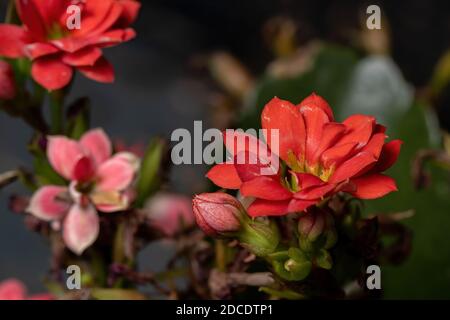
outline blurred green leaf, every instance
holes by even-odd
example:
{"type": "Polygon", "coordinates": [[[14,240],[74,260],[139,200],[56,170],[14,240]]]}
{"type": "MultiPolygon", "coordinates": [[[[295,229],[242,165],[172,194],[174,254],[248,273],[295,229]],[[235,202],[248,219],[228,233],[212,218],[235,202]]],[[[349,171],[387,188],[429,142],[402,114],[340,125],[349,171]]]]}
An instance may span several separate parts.
{"type": "Polygon", "coordinates": [[[252,98],[245,107],[241,120],[237,126],[244,129],[253,128],[260,128],[260,115],[262,110],[266,103],[276,96],[282,99],[288,100],[294,103],[298,103],[311,93],[314,92],[322,96],[332,105],[336,105],[345,95],[350,77],[357,62],[357,56],[355,52],[344,47],[328,45],[325,45],[317,55],[314,65],[312,69],[294,78],[284,78],[280,79],[266,76],[260,81],[252,98]]]}
{"type": "Polygon", "coordinates": [[[138,207],[142,207],[149,196],[158,189],[161,182],[161,172],[163,160],[165,156],[166,146],[165,142],[159,138],[154,138],[151,142],[141,163],[141,167],[139,172],[136,190],[137,190],[137,196],[136,203],[138,207]]]}
{"type": "Polygon", "coordinates": [[[90,107],[89,99],[85,97],[76,100],[68,109],[67,114],[67,124],[66,135],[76,140],[80,139],[83,134],[89,129],[90,117],[89,111],[90,107]]]}

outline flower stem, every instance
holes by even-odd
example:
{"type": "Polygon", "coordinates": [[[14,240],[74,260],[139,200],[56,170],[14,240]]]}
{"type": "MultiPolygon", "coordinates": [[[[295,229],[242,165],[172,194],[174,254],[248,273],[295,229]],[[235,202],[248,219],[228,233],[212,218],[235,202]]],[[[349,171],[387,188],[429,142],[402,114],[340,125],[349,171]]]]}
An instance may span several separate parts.
{"type": "Polygon", "coordinates": [[[15,15],[15,2],[14,0],[10,0],[8,4],[8,5],[5,18],[5,23],[9,24],[13,23],[13,22],[15,15]]]}
{"type": "Polygon", "coordinates": [[[63,128],[63,111],[64,95],[63,91],[55,91],[50,94],[50,103],[51,125],[51,130],[52,134],[58,134],[62,132],[63,128]]]}
{"type": "Polygon", "coordinates": [[[216,260],[216,264],[219,271],[225,272],[226,270],[226,262],[227,258],[226,251],[226,246],[223,240],[216,240],[215,242],[216,260]]]}

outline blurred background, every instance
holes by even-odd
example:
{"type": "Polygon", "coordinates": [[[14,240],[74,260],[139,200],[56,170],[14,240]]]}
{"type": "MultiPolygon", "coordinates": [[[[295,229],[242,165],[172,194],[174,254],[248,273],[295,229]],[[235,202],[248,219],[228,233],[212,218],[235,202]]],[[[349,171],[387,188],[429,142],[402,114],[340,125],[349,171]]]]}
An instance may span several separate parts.
{"type": "MultiPolygon", "coordinates": [[[[381,123],[387,125],[390,137],[404,140],[401,158],[391,172],[398,182],[400,191],[381,200],[366,203],[366,213],[396,213],[411,230],[400,243],[407,252],[412,242],[411,256],[400,266],[382,267],[384,298],[450,298],[450,184],[448,164],[432,163],[427,167],[428,184],[418,191],[411,170],[418,151],[425,149],[443,149],[445,138],[441,129],[450,129],[450,10],[447,1],[336,1],[268,0],[263,1],[145,0],[135,28],[138,35],[132,42],[107,50],[106,54],[116,69],[116,81],[112,86],[99,84],[81,77],[76,78],[70,100],[89,95],[92,105],[92,125],[102,127],[115,139],[130,144],[146,144],[153,135],[169,138],[175,128],[193,129],[193,120],[203,120],[204,127],[259,127],[259,111],[273,95],[297,103],[313,91],[325,97],[331,104],[339,121],[351,113],[374,114],[381,123]],[[367,7],[374,4],[381,8],[381,30],[370,30],[366,27],[367,7]]],[[[22,217],[9,212],[8,197],[24,191],[17,184],[0,191],[0,279],[15,277],[22,279],[34,293],[43,289],[41,282],[47,271],[50,253],[42,238],[24,229],[22,217]]],[[[24,124],[0,112],[0,173],[20,165],[27,166],[31,159],[25,147],[32,131],[24,124]]],[[[207,167],[198,164],[172,167],[167,189],[190,195],[207,190],[210,186],[204,177],[207,167]]],[[[167,248],[163,243],[145,249],[140,258],[141,266],[151,265],[154,271],[163,266],[167,248]]],[[[0,10],[3,19],[6,4],[2,2],[0,10]]]]}

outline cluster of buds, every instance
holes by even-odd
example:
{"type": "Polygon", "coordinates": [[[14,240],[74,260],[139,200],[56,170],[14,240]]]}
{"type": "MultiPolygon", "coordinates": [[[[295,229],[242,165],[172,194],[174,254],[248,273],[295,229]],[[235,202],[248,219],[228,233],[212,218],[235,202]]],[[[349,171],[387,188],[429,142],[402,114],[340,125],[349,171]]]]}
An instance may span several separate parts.
{"type": "Polygon", "coordinates": [[[331,255],[327,250],[333,247],[336,242],[337,237],[332,214],[317,207],[310,210],[298,218],[298,232],[294,232],[296,236],[296,243],[288,246],[282,243],[279,228],[273,218],[250,218],[243,206],[237,199],[227,193],[217,192],[197,195],[192,202],[197,222],[204,232],[213,237],[237,239],[240,245],[257,256],[265,259],[280,278],[290,281],[298,281],[306,278],[313,267],[330,269],[332,265],[331,255]]]}
{"type": "Polygon", "coordinates": [[[241,203],[237,199],[230,195],[225,193],[218,192],[216,193],[206,193],[198,195],[193,199],[193,208],[197,223],[205,233],[211,236],[236,238],[244,248],[258,256],[264,257],[274,252],[279,244],[279,233],[278,229],[273,221],[268,219],[250,219],[241,203]]]}

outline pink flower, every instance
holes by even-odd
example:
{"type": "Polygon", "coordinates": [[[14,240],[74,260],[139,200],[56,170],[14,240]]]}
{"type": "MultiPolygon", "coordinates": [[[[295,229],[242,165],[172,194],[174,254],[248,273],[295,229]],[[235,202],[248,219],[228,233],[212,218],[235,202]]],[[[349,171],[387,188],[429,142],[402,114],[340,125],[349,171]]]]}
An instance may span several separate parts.
{"type": "Polygon", "coordinates": [[[12,278],[4,281],[0,283],[0,300],[52,300],[55,298],[50,294],[44,293],[31,296],[27,296],[27,291],[24,285],[21,281],[12,278]]]}
{"type": "Polygon", "coordinates": [[[194,223],[195,218],[192,210],[191,199],[185,196],[165,193],[160,193],[151,198],[147,204],[146,209],[149,213],[149,217],[153,226],[162,231],[166,235],[170,237],[173,236],[183,228],[191,227],[194,223]]]}
{"type": "Polygon", "coordinates": [[[37,190],[32,197],[27,211],[40,219],[48,221],[63,220],[63,238],[68,248],[79,255],[96,240],[99,232],[99,218],[96,210],[104,212],[115,212],[127,209],[131,201],[131,186],[139,165],[138,159],[132,154],[123,152],[112,155],[112,149],[110,141],[102,129],[94,129],[84,134],[78,142],[63,136],[50,136],[47,151],[47,156],[51,165],[58,174],[70,181],[69,187],[50,185],[44,186],[37,190]]]}
{"type": "Polygon", "coordinates": [[[16,95],[16,87],[13,70],[10,64],[2,60],[0,60],[0,99],[3,100],[9,100],[13,99],[16,95]]]}

